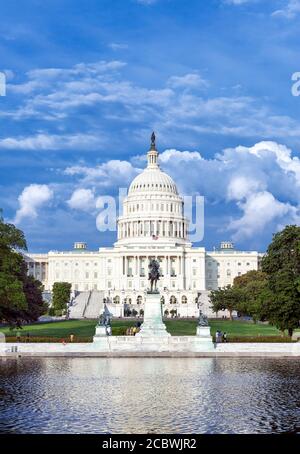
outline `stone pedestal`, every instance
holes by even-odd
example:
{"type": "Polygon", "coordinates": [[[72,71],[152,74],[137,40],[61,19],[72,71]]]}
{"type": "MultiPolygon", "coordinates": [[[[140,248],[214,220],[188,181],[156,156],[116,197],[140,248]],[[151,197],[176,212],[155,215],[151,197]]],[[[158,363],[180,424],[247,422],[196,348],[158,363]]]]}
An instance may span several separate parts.
{"type": "Polygon", "coordinates": [[[144,321],[142,325],[139,333],[137,333],[135,337],[151,338],[155,337],[159,338],[164,337],[168,337],[171,335],[166,331],[166,327],[162,319],[162,315],[161,298],[159,293],[147,293],[144,308],[144,321]]]}
{"type": "Polygon", "coordinates": [[[95,341],[96,341],[103,338],[107,336],[107,331],[105,326],[97,326],[96,328],[95,335],[93,339],[95,341]]]}
{"type": "Polygon", "coordinates": [[[197,330],[196,333],[197,337],[198,337],[206,341],[208,341],[207,340],[212,342],[212,337],[210,331],[210,327],[208,326],[197,326],[197,330]]]}
{"type": "Polygon", "coordinates": [[[195,340],[197,345],[197,349],[212,350],[214,349],[214,346],[211,334],[210,333],[210,327],[208,326],[197,326],[197,332],[195,338],[195,340]]]}

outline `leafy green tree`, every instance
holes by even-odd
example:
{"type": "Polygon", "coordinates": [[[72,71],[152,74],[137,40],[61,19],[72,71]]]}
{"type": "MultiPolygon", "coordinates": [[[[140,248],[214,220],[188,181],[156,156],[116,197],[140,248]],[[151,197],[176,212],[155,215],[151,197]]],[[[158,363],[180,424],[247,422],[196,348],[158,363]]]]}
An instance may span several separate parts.
{"type": "Polygon", "coordinates": [[[56,315],[61,315],[66,312],[67,308],[67,304],[68,304],[70,300],[71,288],[71,284],[67,282],[56,282],[53,284],[52,293],[52,307],[56,315]]]}
{"type": "Polygon", "coordinates": [[[217,290],[212,290],[210,294],[210,301],[212,305],[211,307],[214,312],[216,312],[228,310],[231,321],[233,318],[233,314],[232,316],[234,310],[239,311],[239,305],[241,298],[241,290],[228,285],[228,286],[221,288],[217,290]]]}
{"type": "Polygon", "coordinates": [[[46,313],[48,308],[48,304],[43,300],[42,291],[43,293],[43,286],[41,282],[33,277],[27,275],[27,268],[24,262],[22,271],[23,289],[26,299],[27,304],[27,308],[21,312],[21,316],[22,320],[28,322],[35,321],[42,315],[46,313]]]}
{"type": "Polygon", "coordinates": [[[293,330],[299,326],[300,314],[300,226],[290,225],[280,232],[274,235],[271,243],[268,248],[265,256],[262,261],[262,270],[268,275],[268,289],[263,295],[264,306],[269,322],[281,330],[288,330],[289,336],[292,336],[293,330]]]}
{"type": "Polygon", "coordinates": [[[43,302],[42,295],[41,283],[33,278],[27,275],[27,268],[25,260],[20,251],[27,249],[26,242],[23,232],[11,224],[5,222],[0,214],[0,320],[14,326],[20,327],[23,321],[34,321],[45,312],[45,306],[43,302]]]}
{"type": "Polygon", "coordinates": [[[13,225],[5,223],[0,212],[0,320],[8,323],[11,325],[20,325],[20,311],[26,310],[27,307],[26,298],[23,288],[23,283],[21,279],[23,260],[22,256],[15,251],[21,249],[26,250],[26,242],[23,233],[13,225]]]}
{"type": "Polygon", "coordinates": [[[252,270],[244,274],[235,278],[233,284],[233,288],[240,290],[240,300],[238,305],[238,309],[240,313],[251,316],[255,323],[259,320],[265,319],[266,315],[264,307],[263,300],[262,296],[268,284],[267,275],[263,272],[259,270],[252,270]]]}

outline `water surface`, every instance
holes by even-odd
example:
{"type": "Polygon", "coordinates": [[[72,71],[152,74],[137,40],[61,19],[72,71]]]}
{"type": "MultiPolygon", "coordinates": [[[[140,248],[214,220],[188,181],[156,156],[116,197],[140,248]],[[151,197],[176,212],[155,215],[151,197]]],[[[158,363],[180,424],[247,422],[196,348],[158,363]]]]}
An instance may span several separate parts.
{"type": "Polygon", "coordinates": [[[216,358],[152,358],[44,358],[0,359],[0,433],[273,433],[300,432],[300,359],[216,358]]]}

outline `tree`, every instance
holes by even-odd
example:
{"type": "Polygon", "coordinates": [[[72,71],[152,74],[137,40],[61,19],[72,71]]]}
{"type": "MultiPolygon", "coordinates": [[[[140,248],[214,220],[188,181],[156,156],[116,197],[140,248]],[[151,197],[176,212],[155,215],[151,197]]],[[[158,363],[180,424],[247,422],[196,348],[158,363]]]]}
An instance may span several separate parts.
{"type": "Polygon", "coordinates": [[[240,300],[238,306],[238,311],[243,314],[248,315],[252,317],[255,323],[259,320],[265,319],[266,315],[264,308],[262,296],[268,284],[267,275],[261,271],[252,270],[244,274],[235,278],[232,286],[240,291],[240,300]]]}
{"type": "Polygon", "coordinates": [[[23,283],[20,277],[23,261],[22,256],[15,251],[17,249],[21,249],[26,250],[26,242],[23,233],[11,224],[4,223],[3,219],[0,212],[0,320],[8,323],[12,326],[16,325],[19,326],[19,313],[27,307],[25,294],[23,290],[23,283]]]}
{"type": "Polygon", "coordinates": [[[27,275],[27,266],[23,256],[19,251],[27,250],[26,241],[23,232],[11,224],[5,223],[0,212],[0,320],[5,322],[12,326],[20,327],[23,321],[36,321],[38,317],[45,312],[45,306],[42,298],[41,283],[33,278],[27,275]]]}
{"type": "Polygon", "coordinates": [[[212,290],[210,294],[210,301],[212,305],[211,307],[214,312],[225,311],[223,310],[228,310],[231,321],[233,318],[232,314],[234,310],[238,310],[241,297],[241,290],[228,285],[228,286],[221,288],[217,290],[212,290]]]}
{"type": "Polygon", "coordinates": [[[71,284],[67,282],[56,282],[53,284],[52,293],[52,306],[53,310],[56,315],[62,315],[66,312],[67,308],[67,304],[68,304],[70,300],[71,288],[71,284]]]}
{"type": "Polygon", "coordinates": [[[264,307],[269,321],[279,329],[288,331],[289,336],[292,336],[293,330],[299,326],[300,314],[300,226],[290,225],[280,232],[274,235],[271,243],[268,248],[265,256],[262,261],[262,270],[268,275],[268,289],[263,296],[264,307]]]}
{"type": "Polygon", "coordinates": [[[27,268],[24,262],[23,267],[22,279],[23,281],[23,290],[25,294],[27,304],[27,308],[21,312],[21,316],[23,321],[29,322],[38,320],[39,317],[47,312],[48,304],[44,301],[42,296],[43,286],[41,282],[33,277],[27,275],[27,268]]]}

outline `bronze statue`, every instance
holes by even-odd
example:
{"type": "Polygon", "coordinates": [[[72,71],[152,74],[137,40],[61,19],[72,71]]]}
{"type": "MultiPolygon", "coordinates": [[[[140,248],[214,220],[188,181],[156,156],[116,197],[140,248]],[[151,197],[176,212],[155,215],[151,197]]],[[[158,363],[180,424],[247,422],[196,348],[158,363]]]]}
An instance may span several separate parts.
{"type": "Polygon", "coordinates": [[[156,137],[154,132],[152,132],[151,139],[151,148],[152,150],[156,150],[156,137]]]}
{"type": "Polygon", "coordinates": [[[198,326],[205,327],[209,326],[208,321],[208,320],[207,316],[203,314],[201,310],[199,311],[198,326]]]}
{"type": "Polygon", "coordinates": [[[100,315],[98,322],[98,326],[102,326],[106,327],[106,328],[110,326],[111,322],[111,314],[108,309],[106,305],[107,304],[104,304],[104,308],[103,312],[100,315]]]}
{"type": "Polygon", "coordinates": [[[160,266],[158,261],[154,259],[152,259],[149,264],[149,274],[148,278],[150,282],[151,288],[150,293],[157,293],[157,281],[159,280],[160,274],[160,266]],[[153,289],[154,286],[154,291],[153,289]]]}

